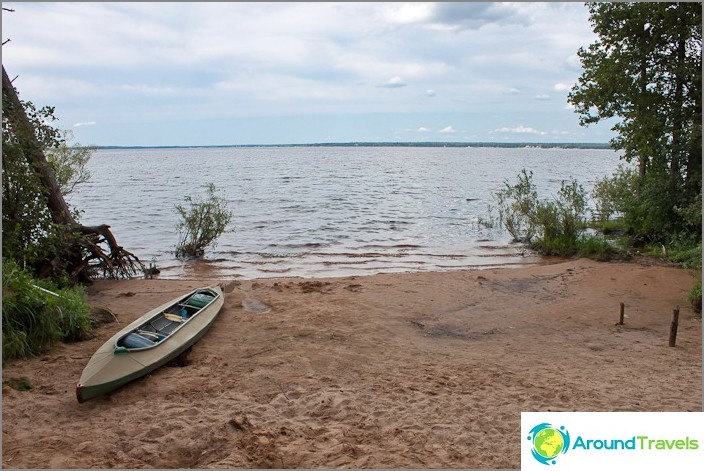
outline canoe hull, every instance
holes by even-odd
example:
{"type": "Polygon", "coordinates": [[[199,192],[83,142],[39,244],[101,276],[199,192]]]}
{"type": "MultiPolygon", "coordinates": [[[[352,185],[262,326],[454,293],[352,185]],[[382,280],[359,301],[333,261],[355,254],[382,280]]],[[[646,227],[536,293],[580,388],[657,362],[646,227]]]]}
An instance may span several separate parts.
{"type": "MultiPolygon", "coordinates": [[[[90,359],[82,374],[76,389],[77,400],[81,402],[110,392],[161,367],[177,357],[202,338],[215,320],[221,309],[224,301],[222,292],[219,287],[210,289],[218,295],[216,299],[191,319],[180,329],[176,331],[164,341],[152,348],[123,352],[116,351],[116,342],[125,335],[174,304],[180,297],[150,311],[121,330],[103,344],[90,359]]],[[[190,295],[199,290],[194,290],[190,295]]]]}

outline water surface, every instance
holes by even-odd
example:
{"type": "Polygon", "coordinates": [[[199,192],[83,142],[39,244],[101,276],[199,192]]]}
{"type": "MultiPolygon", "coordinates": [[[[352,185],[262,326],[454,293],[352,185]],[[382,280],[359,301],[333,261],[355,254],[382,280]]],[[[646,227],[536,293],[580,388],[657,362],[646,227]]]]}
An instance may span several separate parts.
{"type": "Polygon", "coordinates": [[[536,261],[499,229],[488,229],[478,222],[489,215],[488,206],[493,204],[492,193],[502,188],[504,181],[514,182],[522,168],[532,170],[540,196],[557,193],[561,181],[574,176],[589,192],[595,181],[614,172],[620,156],[611,150],[522,148],[328,147],[238,147],[234,148],[98,149],[91,159],[92,181],[79,187],[68,201],[83,212],[83,224],[109,223],[119,243],[148,263],[157,262],[163,278],[187,277],[254,278],[277,276],[300,276],[311,277],[361,275],[383,272],[445,270],[475,267],[509,266],[536,261]],[[178,238],[176,205],[187,195],[204,195],[207,183],[214,183],[233,211],[233,231],[223,235],[200,263],[175,259],[174,253],[178,238]]]}

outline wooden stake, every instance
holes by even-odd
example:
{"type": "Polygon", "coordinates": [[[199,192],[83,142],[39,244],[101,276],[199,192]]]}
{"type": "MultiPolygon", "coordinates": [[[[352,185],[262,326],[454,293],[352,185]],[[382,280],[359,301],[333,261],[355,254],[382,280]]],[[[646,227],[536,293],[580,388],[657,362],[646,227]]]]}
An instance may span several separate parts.
{"type": "Polygon", "coordinates": [[[670,347],[675,347],[677,331],[678,329],[679,307],[678,305],[673,311],[673,313],[670,327],[669,344],[670,347]]]}
{"type": "Polygon", "coordinates": [[[623,302],[621,302],[620,305],[620,316],[619,325],[623,325],[624,323],[624,314],[625,306],[623,302]]]}

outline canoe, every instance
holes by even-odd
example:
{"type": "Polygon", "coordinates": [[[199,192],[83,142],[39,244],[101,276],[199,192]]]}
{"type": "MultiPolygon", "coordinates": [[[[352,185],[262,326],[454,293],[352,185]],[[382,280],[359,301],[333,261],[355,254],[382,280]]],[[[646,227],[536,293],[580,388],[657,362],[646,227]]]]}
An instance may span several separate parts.
{"type": "Polygon", "coordinates": [[[151,310],[121,330],[104,343],[92,356],[83,371],[76,388],[76,396],[79,403],[89,399],[105,394],[149,373],[177,357],[195,343],[203,336],[219,314],[224,302],[223,290],[218,286],[198,288],[192,291],[151,310]]]}

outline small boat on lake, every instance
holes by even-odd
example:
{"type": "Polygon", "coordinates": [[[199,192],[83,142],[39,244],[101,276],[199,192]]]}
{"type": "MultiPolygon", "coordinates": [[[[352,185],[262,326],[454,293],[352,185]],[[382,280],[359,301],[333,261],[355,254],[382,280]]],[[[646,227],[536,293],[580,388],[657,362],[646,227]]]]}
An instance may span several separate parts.
{"type": "Polygon", "coordinates": [[[206,332],[218,315],[224,303],[224,295],[220,286],[200,288],[166,303],[148,312],[121,330],[101,346],[93,355],[84,369],[76,388],[77,400],[81,402],[112,391],[129,382],[147,374],[177,357],[200,339],[206,332]]]}

